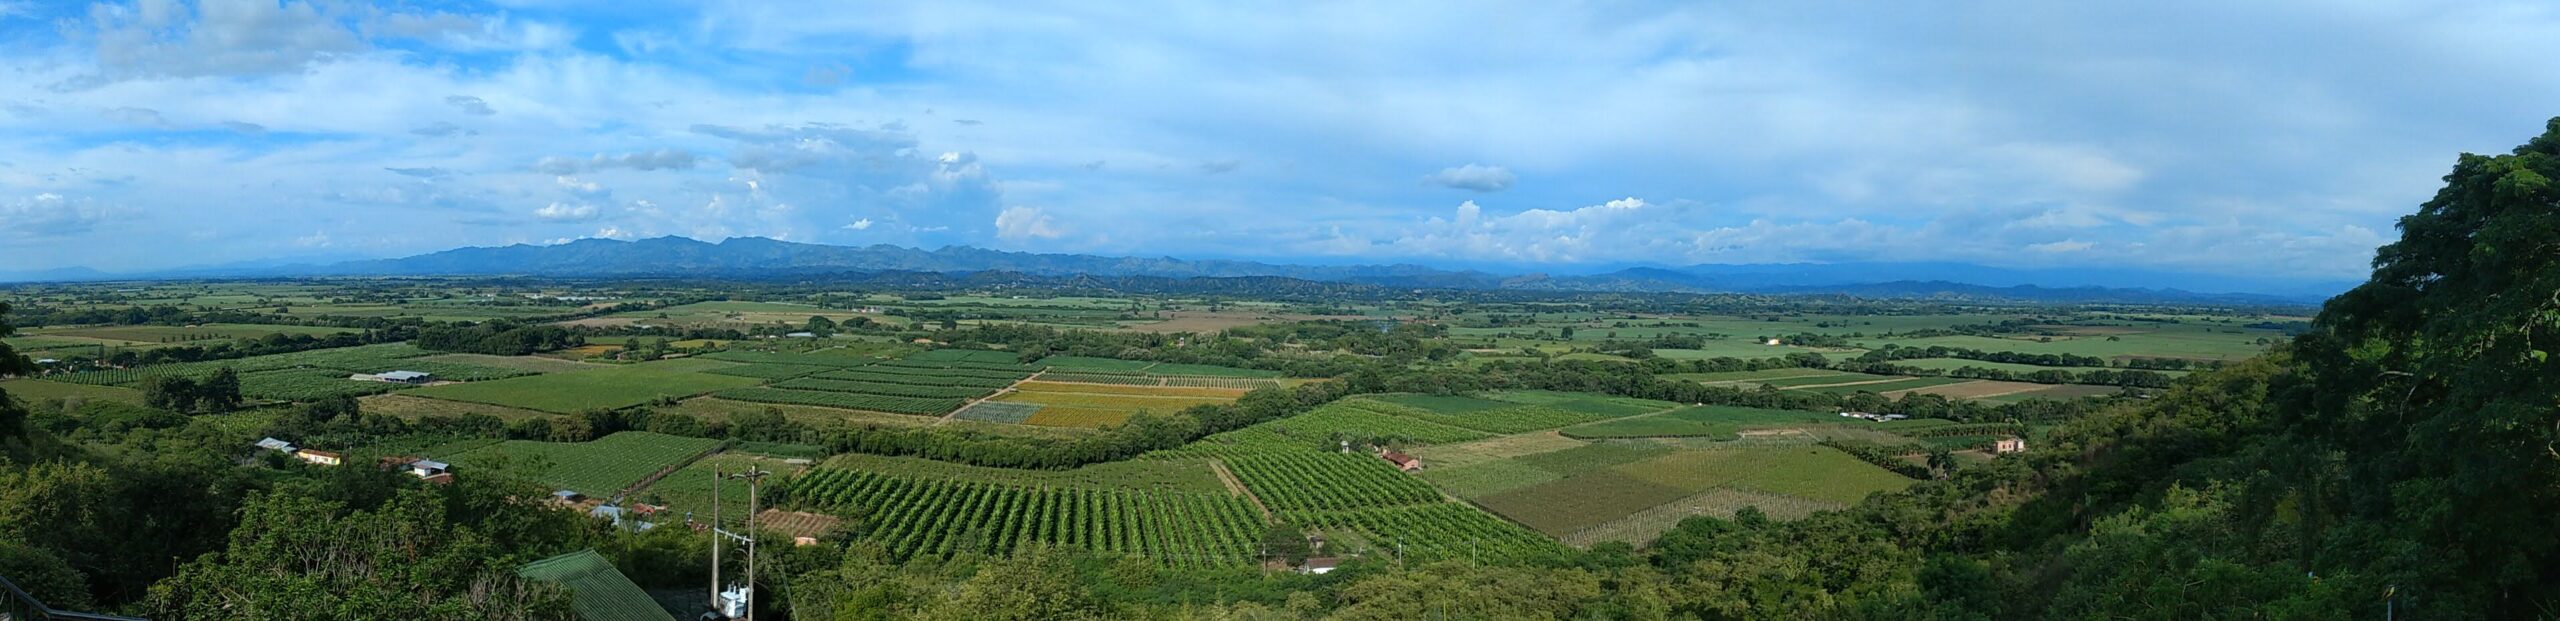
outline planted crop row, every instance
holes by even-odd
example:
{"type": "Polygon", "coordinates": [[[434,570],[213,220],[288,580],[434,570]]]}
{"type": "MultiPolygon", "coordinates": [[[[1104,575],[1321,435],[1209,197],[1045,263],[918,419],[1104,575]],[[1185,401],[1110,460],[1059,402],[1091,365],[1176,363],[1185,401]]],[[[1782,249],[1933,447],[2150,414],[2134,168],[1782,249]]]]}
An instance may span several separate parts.
{"type": "Polygon", "coordinates": [[[752,387],[719,391],[713,395],[725,399],[763,403],[844,408],[906,414],[936,415],[951,411],[963,405],[966,400],[954,398],[920,398],[854,393],[752,387]]]}
{"type": "Polygon", "coordinates": [[[1213,435],[1185,446],[1155,453],[1160,456],[1246,456],[1282,452],[1335,450],[1341,440],[1417,444],[1438,444],[1482,439],[1490,435],[1479,431],[1438,424],[1409,417],[1371,411],[1358,406],[1360,400],[1343,400],[1301,414],[1213,435]]]}
{"type": "Polygon", "coordinates": [[[511,440],[452,455],[447,461],[469,467],[486,468],[502,462],[535,467],[535,478],[546,485],[600,497],[613,495],[658,472],[675,467],[718,447],[721,441],[643,432],[620,432],[590,442],[566,443],[511,440]]]}
{"type": "Polygon", "coordinates": [[[939,377],[964,377],[988,379],[1019,380],[1032,374],[1028,371],[1010,371],[975,369],[912,366],[889,363],[860,367],[861,370],[878,373],[939,377]]]}
{"type": "Polygon", "coordinates": [[[946,348],[919,352],[904,359],[912,361],[935,361],[966,362],[996,364],[1017,364],[1020,356],[1012,352],[985,350],[957,349],[946,348]]]}
{"type": "Polygon", "coordinates": [[[771,385],[776,388],[871,394],[925,398],[977,398],[993,391],[985,388],[933,386],[869,382],[813,378],[788,379],[771,385]]]}
{"type": "Polygon", "coordinates": [[[1006,554],[1036,543],[1071,546],[1154,559],[1169,566],[1191,568],[1233,567],[1251,563],[1264,526],[1248,505],[1235,497],[1217,494],[1025,487],[972,481],[919,479],[837,468],[819,468],[789,485],[795,501],[812,507],[863,511],[872,527],[869,536],[900,558],[927,556],[945,557],[962,553],[1006,554]]]}
{"type": "Polygon", "coordinates": [[[286,369],[245,374],[240,377],[241,394],[247,398],[298,401],[312,401],[343,396],[360,396],[389,392],[403,386],[381,382],[351,380],[345,372],[316,369],[286,369]]]}
{"type": "Polygon", "coordinates": [[[737,366],[709,369],[703,372],[715,374],[776,380],[794,378],[813,374],[828,370],[830,367],[811,365],[767,363],[754,363],[737,366]]]}
{"type": "Polygon", "coordinates": [[[1142,375],[1128,375],[1098,374],[1083,372],[1062,372],[1052,371],[1041,374],[1039,378],[1044,381],[1049,381],[1138,386],[1152,386],[1162,384],[1159,379],[1142,375]]]}
{"type": "Polygon", "coordinates": [[[875,363],[875,359],[843,355],[744,350],[727,350],[702,355],[707,358],[735,362],[770,364],[783,364],[836,367],[856,367],[875,363]]]}
{"type": "Polygon", "coordinates": [[[1179,387],[1196,387],[1242,389],[1248,390],[1266,388],[1276,388],[1281,386],[1279,381],[1271,379],[1247,378],[1182,377],[1164,377],[1164,385],[1179,387]]]}
{"type": "Polygon", "coordinates": [[[1229,470],[1272,509],[1286,513],[1359,509],[1440,502],[1439,493],[1423,481],[1402,473],[1378,457],[1362,454],[1322,453],[1293,453],[1228,459],[1229,470]]]}
{"type": "Polygon", "coordinates": [[[820,373],[811,377],[826,379],[931,386],[955,386],[989,388],[1001,388],[1013,384],[1016,380],[1006,379],[882,373],[851,369],[820,373]]]}
{"type": "Polygon", "coordinates": [[[1446,502],[1414,506],[1310,514],[1299,518],[1303,524],[1319,529],[1354,530],[1367,536],[1371,554],[1396,555],[1409,560],[1466,559],[1493,564],[1530,563],[1560,558],[1565,552],[1562,546],[1535,532],[1465,505],[1446,502]]]}

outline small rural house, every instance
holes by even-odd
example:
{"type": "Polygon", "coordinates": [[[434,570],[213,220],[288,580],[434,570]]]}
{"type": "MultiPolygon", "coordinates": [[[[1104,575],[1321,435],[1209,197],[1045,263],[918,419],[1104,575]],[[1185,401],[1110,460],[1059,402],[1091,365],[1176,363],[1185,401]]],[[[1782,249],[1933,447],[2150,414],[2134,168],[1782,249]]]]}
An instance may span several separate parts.
{"type": "Polygon", "coordinates": [[[293,453],[295,457],[305,462],[317,465],[330,466],[342,465],[344,456],[340,453],[327,451],[308,449],[303,449],[293,453]]]}
{"type": "Polygon", "coordinates": [[[254,444],[259,448],[291,454],[297,450],[291,443],[270,437],[261,439],[254,444]]]}
{"type": "Polygon", "coordinates": [[[1996,440],[1992,446],[1993,454],[2001,454],[2020,453],[2027,450],[2026,444],[2022,438],[2007,437],[1996,440]]]}
{"type": "Polygon", "coordinates": [[[1340,559],[1336,557],[1310,557],[1297,569],[1301,573],[1315,575],[1327,574],[1339,567],[1340,559]]]}
{"type": "Polygon", "coordinates": [[[59,359],[49,358],[41,358],[34,360],[34,363],[40,365],[52,365],[60,363],[59,359]]]}
{"type": "Polygon", "coordinates": [[[410,473],[421,478],[427,478],[439,475],[448,474],[450,468],[449,464],[428,459],[418,459],[408,464],[410,473]]]}
{"type": "Polygon", "coordinates": [[[396,370],[377,374],[373,377],[378,381],[411,384],[423,384],[431,381],[432,375],[428,373],[402,370],[396,370]]]}
{"type": "Polygon", "coordinates": [[[550,495],[553,502],[564,505],[571,504],[575,504],[585,499],[584,495],[573,490],[557,490],[550,495]]]}
{"type": "Polygon", "coordinates": [[[1382,458],[1402,471],[1407,472],[1420,471],[1423,467],[1423,463],[1416,457],[1393,450],[1388,450],[1379,454],[1382,458]]]}

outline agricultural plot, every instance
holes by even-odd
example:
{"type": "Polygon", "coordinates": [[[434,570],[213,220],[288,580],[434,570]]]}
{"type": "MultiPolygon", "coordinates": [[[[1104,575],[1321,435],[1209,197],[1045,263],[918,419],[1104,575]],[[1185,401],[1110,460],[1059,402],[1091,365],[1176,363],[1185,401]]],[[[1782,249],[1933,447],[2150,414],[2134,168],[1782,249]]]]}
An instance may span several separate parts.
{"type": "Polygon", "coordinates": [[[708,373],[773,380],[791,379],[827,371],[835,367],[808,365],[763,363],[753,363],[705,371],[708,373]]]}
{"type": "Polygon", "coordinates": [[[1889,379],[1884,381],[1838,384],[1800,388],[1804,390],[1837,394],[1848,394],[1858,392],[1868,392],[1881,393],[1964,383],[1971,380],[1957,378],[1935,377],[1912,377],[1900,379],[1889,379]]]}
{"type": "Polygon", "coordinates": [[[421,357],[412,360],[425,362],[452,363],[519,370],[534,373],[568,372],[600,368],[599,365],[538,356],[505,356],[469,353],[448,353],[421,357]]]}
{"type": "Polygon", "coordinates": [[[759,383],[752,378],[709,374],[703,371],[729,366],[720,362],[695,359],[682,359],[603,367],[592,370],[521,377],[491,381],[432,386],[407,391],[416,396],[481,403],[567,414],[590,409],[619,409],[670,397],[686,397],[731,388],[744,388],[759,383]]]}
{"type": "Polygon", "coordinates": [[[1212,435],[1185,446],[1152,454],[1159,456],[1231,456],[1236,457],[1284,452],[1335,450],[1338,446],[1336,438],[1355,438],[1413,444],[1434,444],[1460,442],[1482,439],[1489,435],[1483,432],[1367,410],[1346,402],[1336,402],[1299,415],[1212,435]]]}
{"type": "Polygon", "coordinates": [[[1442,501],[1436,491],[1422,481],[1401,472],[1383,460],[1372,455],[1307,452],[1231,458],[1224,460],[1231,472],[1267,506],[1285,517],[1320,511],[1337,511],[1434,503],[1442,501]]]}
{"type": "Polygon", "coordinates": [[[1533,563],[1561,558],[1566,551],[1559,544],[1528,529],[1476,509],[1456,503],[1442,502],[1429,504],[1342,512],[1317,513],[1306,517],[1304,525],[1327,533],[1330,546],[1337,546],[1348,552],[1379,555],[1420,562],[1438,559],[1463,559],[1492,564],[1533,563]]]}
{"type": "Polygon", "coordinates": [[[747,402],[813,406],[931,416],[949,412],[962,406],[966,400],[955,398],[920,398],[861,393],[800,390],[760,387],[748,387],[718,391],[712,395],[724,399],[747,402]]]}
{"type": "Polygon", "coordinates": [[[887,373],[858,369],[843,369],[818,373],[810,377],[822,379],[935,386],[963,386],[995,389],[1012,385],[1016,379],[945,376],[907,373],[887,373]]]}
{"type": "Polygon", "coordinates": [[[769,411],[779,411],[787,420],[814,425],[844,424],[900,427],[932,425],[936,419],[918,416],[814,406],[736,401],[706,396],[683,400],[672,406],[653,406],[652,412],[667,414],[682,414],[695,417],[707,422],[726,421],[743,414],[759,414],[769,411]]]}
{"type": "Polygon", "coordinates": [[[1519,404],[1509,402],[1456,395],[1390,394],[1367,396],[1368,400],[1393,404],[1439,414],[1457,414],[1511,407],[1519,404]]]}
{"type": "Polygon", "coordinates": [[[722,481],[715,485],[713,478],[723,473],[740,473],[751,469],[776,473],[776,477],[766,479],[765,484],[770,485],[798,472],[802,468],[774,459],[730,453],[721,453],[704,457],[664,477],[629,497],[644,502],[665,506],[672,516],[691,515],[695,520],[709,521],[713,514],[713,495],[717,489],[721,524],[743,525],[749,509],[749,487],[742,481],[722,481]]]}
{"type": "Polygon", "coordinates": [[[953,414],[956,419],[995,423],[1018,424],[1024,423],[1042,408],[1039,404],[992,401],[983,401],[960,409],[953,414]]]}
{"type": "Polygon", "coordinates": [[[1520,404],[1546,406],[1585,413],[1601,417],[1617,417],[1656,412],[1678,407],[1677,403],[1647,399],[1585,393],[1533,390],[1508,390],[1485,394],[1486,398],[1520,404]]]}
{"type": "Polygon", "coordinates": [[[823,467],[848,469],[913,478],[955,481],[972,481],[1030,487],[1201,493],[1228,493],[1227,489],[1210,468],[1206,459],[1162,460],[1137,460],[1099,463],[1066,470],[1033,470],[976,466],[917,458],[853,454],[842,454],[828,459],[823,467]]]}
{"type": "Polygon", "coordinates": [[[801,378],[781,381],[770,385],[774,388],[854,393],[921,398],[951,398],[970,399],[993,393],[993,389],[974,387],[959,387],[870,382],[816,378],[801,378]]]}
{"type": "Polygon", "coordinates": [[[921,478],[829,467],[816,469],[792,483],[792,499],[807,506],[861,512],[872,526],[869,536],[898,558],[945,557],[962,553],[1007,554],[1035,543],[1071,546],[1150,559],[1173,567],[1210,568],[1245,566],[1255,560],[1257,542],[1266,527],[1246,501],[1224,494],[1055,488],[921,478]]]}
{"type": "Polygon", "coordinates": [[[140,404],[143,399],[141,391],[113,386],[80,384],[32,379],[13,379],[0,382],[0,391],[5,391],[9,397],[22,402],[36,402],[50,399],[111,401],[140,404]]]}
{"type": "Polygon", "coordinates": [[[1381,413],[1408,417],[1443,425],[1500,434],[1518,433],[1603,420],[1601,416],[1550,407],[1487,401],[1500,407],[1448,413],[1401,406],[1381,400],[1349,400],[1350,405],[1381,413]]]}
{"type": "Polygon", "coordinates": [[[1034,364],[1046,367],[1054,371],[1095,372],[1122,372],[1134,374],[1154,363],[1150,361],[1138,361],[1091,357],[1059,355],[1047,357],[1034,364]]]}
{"type": "Polygon", "coordinates": [[[384,393],[397,389],[401,385],[381,382],[353,380],[345,372],[317,369],[283,369],[250,373],[239,376],[241,395],[250,399],[300,401],[313,401],[345,396],[360,396],[384,393]]]}
{"type": "Polygon", "coordinates": [[[359,399],[361,410],[369,414],[389,415],[413,421],[427,416],[458,417],[468,415],[484,415],[496,417],[511,423],[525,419],[550,417],[551,413],[487,404],[417,397],[394,392],[363,397],[359,399]]]}
{"type": "Polygon", "coordinates": [[[2057,387],[2054,385],[2004,381],[1978,380],[1973,381],[1878,393],[1891,398],[1911,393],[1940,395],[1953,399],[1984,399],[2045,390],[2057,387]]]}
{"type": "Polygon", "coordinates": [[[557,488],[572,490],[594,497],[610,497],[657,473],[669,471],[719,447],[719,440],[691,438],[644,432],[625,431],[584,443],[562,443],[516,440],[505,441],[452,455],[447,461],[463,468],[512,467],[527,468],[533,479],[557,488]]]}
{"type": "Polygon", "coordinates": [[[1986,400],[1996,402],[2011,402],[2032,399],[2071,399],[2083,397],[2118,394],[2122,389],[2114,387],[2083,385],[2056,385],[2034,390],[1985,398],[1986,400]]]}
{"type": "Polygon", "coordinates": [[[1137,412],[1168,414],[1199,405],[1231,402],[1240,392],[1220,389],[1146,387],[1091,385],[1045,382],[1024,382],[1014,391],[997,397],[993,402],[1037,406],[1037,410],[1021,422],[1032,425],[1093,428],[1118,425],[1137,412]]]}
{"type": "Polygon", "coordinates": [[[964,362],[989,364],[1016,365],[1020,363],[1019,355],[1011,352],[984,350],[956,349],[935,349],[921,352],[908,356],[903,360],[914,361],[947,362],[964,362]]]}
{"type": "Polygon", "coordinates": [[[1842,425],[1891,431],[1942,424],[1947,421],[1919,419],[1877,423],[1840,418],[1836,414],[1728,406],[1697,406],[1654,415],[1632,417],[1565,428],[1561,432],[1568,437],[1585,438],[1701,437],[1719,440],[1734,440],[1745,430],[1780,428],[1803,428],[1842,425]]]}
{"type": "Polygon", "coordinates": [[[879,362],[875,359],[854,356],[817,353],[781,352],[749,350],[725,350],[706,354],[699,357],[709,359],[752,364],[781,364],[830,367],[857,367],[879,362]]]}
{"type": "MultiPolygon", "coordinates": [[[[1889,363],[1898,366],[1946,371],[1969,367],[1985,369],[2000,370],[2021,374],[2047,370],[2062,370],[2076,373],[2095,370],[2122,370],[2120,369],[2103,369],[2095,367],[2054,367],[1950,358],[1916,359],[1897,360],[1889,363]]],[[[2176,377],[2181,377],[2191,372],[2184,370],[2155,370],[2151,372],[2176,377]]]]}
{"type": "Polygon", "coordinates": [[[1899,490],[1912,481],[1825,446],[1790,446],[1620,452],[1615,460],[1593,452],[1606,444],[1469,467],[1478,469],[1527,467],[1559,475],[1505,488],[1487,485],[1451,490],[1494,512],[1554,537],[1584,545],[1605,539],[1640,543],[1686,515],[1731,513],[1747,502],[1775,516],[1800,516],[1816,510],[1842,508],[1874,493],[1899,490]]]}

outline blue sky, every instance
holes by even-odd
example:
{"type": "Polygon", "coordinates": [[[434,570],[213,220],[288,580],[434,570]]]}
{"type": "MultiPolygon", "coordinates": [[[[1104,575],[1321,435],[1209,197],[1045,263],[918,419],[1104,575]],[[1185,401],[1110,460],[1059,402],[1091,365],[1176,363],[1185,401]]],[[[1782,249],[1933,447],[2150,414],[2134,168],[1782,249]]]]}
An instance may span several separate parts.
{"type": "Polygon", "coordinates": [[[569,2],[0,2],[0,271],[78,266],[132,270],[253,260],[400,256],[462,246],[671,235],[1268,260],[1534,266],[1561,271],[1614,264],[1953,261],[2015,267],[2110,266],[2318,279],[2356,277],[2399,217],[2427,198],[2459,152],[2505,152],[2560,112],[2560,9],[2543,2],[1736,3],[1115,3],[569,2]]]}

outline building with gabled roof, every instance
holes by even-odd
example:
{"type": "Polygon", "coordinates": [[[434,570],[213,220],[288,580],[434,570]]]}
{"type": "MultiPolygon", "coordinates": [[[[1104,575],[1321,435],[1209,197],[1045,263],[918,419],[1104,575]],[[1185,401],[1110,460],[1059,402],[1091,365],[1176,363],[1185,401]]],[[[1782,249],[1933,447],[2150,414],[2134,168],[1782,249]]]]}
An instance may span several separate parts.
{"type": "Polygon", "coordinates": [[[644,591],[592,548],[529,563],[519,568],[516,574],[528,580],[562,585],[570,591],[572,608],[579,618],[586,621],[675,621],[673,617],[644,591]]]}

